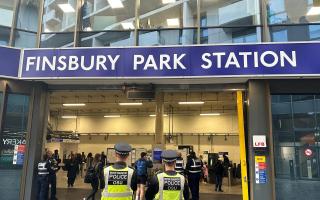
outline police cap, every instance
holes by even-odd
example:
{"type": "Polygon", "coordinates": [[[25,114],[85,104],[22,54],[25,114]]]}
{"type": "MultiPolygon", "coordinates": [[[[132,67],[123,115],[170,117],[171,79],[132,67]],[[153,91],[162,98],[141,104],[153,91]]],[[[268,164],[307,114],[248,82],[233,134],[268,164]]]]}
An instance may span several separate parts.
{"type": "Polygon", "coordinates": [[[177,160],[178,156],[177,151],[173,150],[166,150],[162,152],[161,156],[163,161],[166,162],[173,162],[177,160]]]}
{"type": "Polygon", "coordinates": [[[118,143],[116,144],[115,144],[114,148],[116,153],[122,155],[130,155],[128,154],[132,151],[132,147],[129,144],[125,143],[118,143]]]}

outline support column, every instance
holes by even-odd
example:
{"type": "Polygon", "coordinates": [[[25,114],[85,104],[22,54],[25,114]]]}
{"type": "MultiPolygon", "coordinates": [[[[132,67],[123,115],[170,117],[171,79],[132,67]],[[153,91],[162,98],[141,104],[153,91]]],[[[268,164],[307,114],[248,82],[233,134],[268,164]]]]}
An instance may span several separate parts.
{"type": "Polygon", "coordinates": [[[264,80],[249,80],[248,103],[248,142],[249,161],[250,181],[250,200],[266,200],[275,199],[274,159],[273,152],[271,114],[270,91],[268,82],[264,80]],[[265,156],[266,160],[266,183],[256,183],[255,164],[255,156],[259,155],[265,156]],[[267,140],[267,146],[266,151],[258,152],[253,149],[253,135],[265,135],[267,140]]]}
{"type": "Polygon", "coordinates": [[[163,117],[164,113],[164,93],[162,92],[160,92],[156,94],[156,112],[155,131],[155,147],[162,148],[164,145],[164,121],[163,117]]]}

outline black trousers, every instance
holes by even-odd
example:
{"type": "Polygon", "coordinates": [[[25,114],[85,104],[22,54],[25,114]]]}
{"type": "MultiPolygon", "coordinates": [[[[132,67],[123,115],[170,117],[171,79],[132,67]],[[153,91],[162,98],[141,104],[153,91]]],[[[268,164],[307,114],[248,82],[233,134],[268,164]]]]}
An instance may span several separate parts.
{"type": "Polygon", "coordinates": [[[38,186],[37,195],[37,200],[48,200],[49,184],[48,176],[44,175],[39,175],[37,179],[38,186]]]}
{"type": "Polygon", "coordinates": [[[76,177],[68,177],[68,186],[73,186],[75,181],[76,177]]]}
{"type": "Polygon", "coordinates": [[[56,181],[57,183],[56,178],[56,174],[52,174],[50,175],[49,176],[49,183],[51,186],[51,191],[50,200],[56,200],[56,181]]]}
{"type": "Polygon", "coordinates": [[[99,188],[99,182],[98,178],[97,178],[93,180],[91,184],[92,188],[92,191],[91,192],[87,198],[87,200],[92,199],[90,200],[95,200],[95,196],[99,188]]]}
{"type": "Polygon", "coordinates": [[[224,175],[216,175],[216,191],[219,191],[217,190],[221,191],[223,176],[224,175]]]}
{"type": "Polygon", "coordinates": [[[192,200],[199,200],[199,184],[201,177],[201,173],[189,173],[188,176],[188,183],[192,196],[192,200]]]}

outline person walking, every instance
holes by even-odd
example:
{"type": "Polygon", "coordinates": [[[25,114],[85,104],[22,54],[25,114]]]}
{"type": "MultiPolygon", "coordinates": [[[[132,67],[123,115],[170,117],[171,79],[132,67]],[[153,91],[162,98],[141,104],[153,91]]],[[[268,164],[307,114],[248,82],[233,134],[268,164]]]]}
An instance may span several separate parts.
{"type": "Polygon", "coordinates": [[[187,173],[188,177],[188,181],[189,187],[191,191],[192,196],[192,200],[199,200],[199,187],[201,176],[203,164],[201,160],[200,159],[196,157],[196,153],[195,152],[191,152],[188,160],[186,166],[187,173]]]}
{"type": "Polygon", "coordinates": [[[148,174],[148,168],[152,168],[153,166],[152,162],[149,160],[147,160],[147,153],[143,152],[142,152],[140,156],[142,157],[136,161],[135,164],[135,168],[137,176],[137,183],[138,185],[136,195],[136,200],[143,200],[145,195],[145,187],[147,182],[148,174]]]}
{"type": "Polygon", "coordinates": [[[86,166],[87,171],[91,166],[92,168],[93,160],[92,153],[90,153],[92,152],[88,153],[86,161],[87,165],[86,166]]]}
{"type": "Polygon", "coordinates": [[[184,176],[176,172],[175,169],[176,162],[178,155],[176,151],[172,150],[164,150],[161,155],[165,170],[163,172],[156,175],[151,180],[145,196],[146,200],[189,200],[189,191],[187,183],[184,176]]]}
{"type": "Polygon", "coordinates": [[[204,162],[202,170],[203,170],[204,182],[205,184],[208,183],[208,175],[209,175],[208,171],[208,167],[207,162],[204,162]]]}
{"type": "Polygon", "coordinates": [[[91,185],[92,189],[91,192],[86,199],[89,200],[95,200],[95,196],[99,189],[99,183],[101,184],[100,180],[102,179],[103,175],[103,166],[101,162],[101,155],[96,153],[93,159],[91,170],[93,171],[93,176],[91,181],[91,185]]]}
{"type": "Polygon", "coordinates": [[[107,161],[107,157],[104,152],[104,150],[101,154],[101,162],[104,168],[104,166],[106,166],[107,161]]]}
{"type": "Polygon", "coordinates": [[[180,174],[183,175],[185,174],[184,164],[184,160],[183,160],[181,152],[176,153],[178,154],[178,158],[177,158],[175,167],[175,171],[180,174]]]}
{"type": "Polygon", "coordinates": [[[133,196],[133,192],[137,190],[137,178],[135,170],[127,166],[126,162],[128,159],[129,155],[132,150],[132,148],[129,144],[125,143],[119,143],[114,146],[115,152],[115,156],[116,160],[115,164],[104,169],[105,187],[102,193],[101,200],[132,200],[133,196]]]}
{"type": "Polygon", "coordinates": [[[53,155],[51,151],[47,151],[48,160],[49,166],[49,175],[48,179],[49,179],[50,191],[50,200],[57,200],[56,195],[56,187],[57,179],[56,175],[57,171],[61,168],[58,165],[57,161],[53,158],[53,155]]]}
{"type": "Polygon", "coordinates": [[[72,156],[71,154],[71,159],[69,161],[66,165],[67,175],[68,179],[67,181],[68,187],[73,187],[74,185],[75,180],[77,175],[78,168],[78,164],[74,154],[72,156]]]}
{"type": "Polygon", "coordinates": [[[224,172],[224,168],[225,169],[221,160],[222,159],[219,159],[214,167],[214,171],[216,179],[216,184],[215,191],[219,192],[223,192],[222,188],[222,184],[224,172]]]}
{"type": "Polygon", "coordinates": [[[81,179],[83,176],[84,165],[86,162],[86,157],[84,153],[85,152],[82,152],[81,157],[80,172],[81,179]]]}
{"type": "Polygon", "coordinates": [[[48,200],[49,184],[49,167],[48,156],[45,154],[42,159],[38,164],[38,172],[37,181],[38,185],[37,196],[37,200],[48,200]]]}

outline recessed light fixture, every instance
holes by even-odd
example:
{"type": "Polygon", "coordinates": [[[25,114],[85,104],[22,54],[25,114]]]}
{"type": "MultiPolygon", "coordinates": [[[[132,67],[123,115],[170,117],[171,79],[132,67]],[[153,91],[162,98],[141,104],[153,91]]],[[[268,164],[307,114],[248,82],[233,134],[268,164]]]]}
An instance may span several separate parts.
{"type": "Polygon", "coordinates": [[[71,13],[75,12],[75,9],[71,6],[73,5],[66,3],[68,4],[58,4],[59,8],[65,13],[71,13]]]}
{"type": "Polygon", "coordinates": [[[66,119],[76,119],[78,117],[76,116],[61,116],[61,118],[66,119]]]}
{"type": "Polygon", "coordinates": [[[177,1],[175,0],[162,0],[163,5],[164,4],[175,3],[177,1]]]}
{"type": "Polygon", "coordinates": [[[200,116],[219,116],[222,114],[218,113],[201,113],[200,116]]]}
{"type": "Polygon", "coordinates": [[[175,26],[173,27],[178,26],[180,25],[180,23],[179,18],[170,18],[172,19],[167,19],[167,25],[170,26],[175,26]]]}
{"type": "Polygon", "coordinates": [[[134,26],[132,22],[125,22],[121,23],[121,24],[123,28],[124,29],[128,30],[129,29],[134,29],[134,26]]]}
{"type": "MultiPolygon", "coordinates": [[[[155,114],[151,114],[148,116],[152,117],[156,117],[156,115],[155,114]]],[[[166,117],[169,115],[165,114],[162,116],[166,117]]]]}
{"type": "Polygon", "coordinates": [[[206,102],[200,101],[195,101],[193,102],[189,101],[191,102],[180,102],[177,104],[182,105],[201,105],[205,103],[206,102]]]}
{"type": "Polygon", "coordinates": [[[63,106],[68,107],[75,107],[84,106],[87,104],[83,103],[64,103],[63,106]]]}
{"type": "Polygon", "coordinates": [[[121,0],[108,0],[108,2],[111,8],[123,8],[124,6],[121,0]]]}
{"type": "Polygon", "coordinates": [[[315,7],[311,7],[307,13],[307,16],[320,15],[320,7],[316,6],[318,7],[313,6],[315,7]]]}
{"type": "Polygon", "coordinates": [[[104,118],[118,118],[122,116],[119,115],[105,115],[104,118]]]}
{"type": "Polygon", "coordinates": [[[131,103],[119,103],[120,106],[140,106],[144,104],[140,102],[133,102],[131,103]]]}

